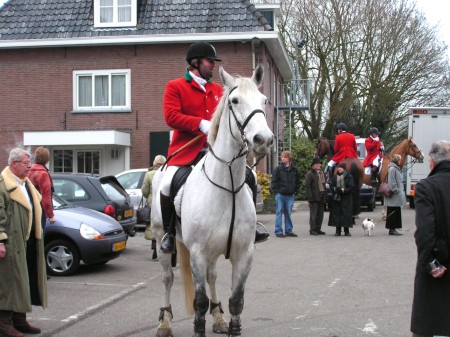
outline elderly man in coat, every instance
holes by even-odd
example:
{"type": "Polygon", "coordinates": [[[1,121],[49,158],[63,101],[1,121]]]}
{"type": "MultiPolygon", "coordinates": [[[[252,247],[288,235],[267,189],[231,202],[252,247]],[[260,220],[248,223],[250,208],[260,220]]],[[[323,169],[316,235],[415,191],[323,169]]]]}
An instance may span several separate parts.
{"type": "Polygon", "coordinates": [[[8,165],[2,172],[0,178],[0,310],[0,335],[11,337],[21,337],[24,333],[39,334],[41,330],[29,324],[26,319],[26,312],[31,312],[33,304],[47,308],[47,279],[44,255],[43,232],[41,222],[42,211],[40,206],[41,196],[27,177],[28,172],[31,167],[30,154],[25,150],[17,148],[10,151],[8,165]]]}
{"type": "Polygon", "coordinates": [[[418,258],[415,277],[411,322],[411,330],[414,337],[450,336],[450,322],[449,318],[450,306],[450,201],[448,195],[450,188],[450,141],[441,140],[433,144],[429,153],[431,171],[428,177],[417,184],[415,190],[416,226],[415,239],[417,247],[418,258]],[[437,262],[431,263],[434,259],[447,269],[437,267],[437,262]]]}

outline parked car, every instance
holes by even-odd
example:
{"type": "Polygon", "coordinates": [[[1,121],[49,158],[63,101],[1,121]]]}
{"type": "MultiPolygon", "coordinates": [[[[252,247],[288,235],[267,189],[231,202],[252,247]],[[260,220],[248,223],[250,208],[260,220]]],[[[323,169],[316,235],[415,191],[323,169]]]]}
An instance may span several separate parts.
{"type": "Polygon", "coordinates": [[[73,274],[77,269],[82,261],[86,264],[105,264],[110,260],[118,257],[125,248],[126,244],[127,236],[122,227],[118,222],[111,217],[96,211],[87,208],[76,206],[67,202],[56,195],[53,195],[53,202],[55,217],[55,223],[50,224],[48,220],[44,231],[45,253],[46,266],[49,274],[54,275],[65,276],[73,274]]]}
{"type": "MultiPolygon", "coordinates": [[[[149,169],[146,168],[142,168],[138,169],[133,169],[122,172],[116,175],[116,177],[120,184],[124,187],[126,191],[130,196],[131,203],[136,211],[139,205],[142,195],[141,189],[144,179],[145,175],[149,169]]],[[[256,208],[256,212],[261,212],[263,208],[263,202],[261,194],[261,188],[258,183],[257,189],[256,208]]],[[[144,197],[144,203],[147,201],[144,197]]]]}
{"type": "Polygon", "coordinates": [[[135,236],[136,219],[134,215],[134,210],[130,202],[130,197],[114,176],[109,176],[99,177],[90,175],[54,173],[52,176],[55,192],[59,196],[70,203],[95,210],[106,214],[118,221],[128,236],[135,236]]]}
{"type": "MultiPolygon", "coordinates": [[[[368,211],[372,212],[376,206],[375,207],[376,195],[376,189],[375,189],[371,186],[364,184],[363,184],[360,191],[360,205],[362,206],[366,206],[368,211]]],[[[326,184],[327,196],[327,203],[326,208],[329,209],[329,206],[332,200],[332,193],[328,183],[326,184]]]]}
{"type": "MultiPolygon", "coordinates": [[[[116,178],[126,191],[130,197],[130,203],[136,212],[142,197],[141,187],[142,187],[145,175],[149,170],[146,168],[141,168],[139,169],[133,169],[122,172],[116,175],[116,178]]],[[[144,205],[147,201],[146,198],[143,199],[144,205]]],[[[139,226],[146,225],[144,224],[136,224],[139,226]]]]}

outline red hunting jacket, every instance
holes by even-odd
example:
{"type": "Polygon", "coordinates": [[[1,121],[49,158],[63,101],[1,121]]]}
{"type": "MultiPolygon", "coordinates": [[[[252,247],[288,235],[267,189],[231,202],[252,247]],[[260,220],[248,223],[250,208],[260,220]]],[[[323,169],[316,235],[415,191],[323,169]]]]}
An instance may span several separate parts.
{"type": "Polygon", "coordinates": [[[381,142],[379,139],[377,140],[372,139],[370,136],[366,138],[365,142],[366,154],[366,158],[364,159],[363,166],[371,166],[373,162],[376,158],[378,155],[381,159],[382,156],[380,148],[381,148],[381,142]]]}
{"type": "Polygon", "coordinates": [[[347,158],[357,158],[356,149],[357,151],[356,141],[354,135],[351,133],[346,132],[342,132],[342,133],[336,136],[335,140],[334,149],[335,153],[331,160],[337,162],[341,162],[347,158]]]}
{"type": "MultiPolygon", "coordinates": [[[[205,93],[187,72],[184,77],[169,81],[166,86],[163,101],[163,106],[164,118],[167,125],[174,129],[171,143],[168,150],[168,158],[173,153],[198,135],[203,133],[199,129],[199,125],[202,119],[210,121],[223,93],[222,87],[218,84],[213,82],[209,82],[205,85],[206,91],[205,93]]],[[[199,153],[206,145],[206,134],[202,138],[180,152],[170,159],[167,166],[183,166],[188,164],[194,160],[199,153]]]]}

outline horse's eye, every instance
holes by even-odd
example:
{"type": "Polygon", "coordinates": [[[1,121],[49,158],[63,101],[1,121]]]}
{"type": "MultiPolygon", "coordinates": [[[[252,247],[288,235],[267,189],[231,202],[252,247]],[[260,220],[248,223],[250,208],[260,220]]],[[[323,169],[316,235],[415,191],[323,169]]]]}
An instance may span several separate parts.
{"type": "Polygon", "coordinates": [[[265,105],[269,104],[268,103],[268,99],[265,99],[264,104],[265,105]]]}
{"type": "Polygon", "coordinates": [[[233,98],[232,101],[233,104],[238,104],[239,102],[237,98],[233,98]]]}

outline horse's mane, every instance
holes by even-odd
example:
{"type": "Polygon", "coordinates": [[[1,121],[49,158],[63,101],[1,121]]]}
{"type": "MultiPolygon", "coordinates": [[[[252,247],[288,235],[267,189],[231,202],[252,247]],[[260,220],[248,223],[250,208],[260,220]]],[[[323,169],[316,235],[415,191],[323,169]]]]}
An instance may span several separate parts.
{"type": "MultiPolygon", "coordinates": [[[[217,137],[219,126],[220,120],[223,112],[225,111],[228,100],[230,93],[230,88],[225,86],[223,94],[219,103],[214,112],[209,131],[207,141],[212,147],[217,137]]],[[[235,79],[235,84],[234,88],[238,86],[241,91],[247,92],[251,90],[258,90],[255,83],[249,78],[246,78],[238,75],[235,79]]]]}
{"type": "Polygon", "coordinates": [[[219,126],[220,119],[224,110],[225,106],[225,104],[228,100],[229,93],[229,89],[226,87],[224,87],[224,91],[219,103],[215,110],[212,118],[207,140],[211,147],[214,143],[217,137],[219,126]]]}

